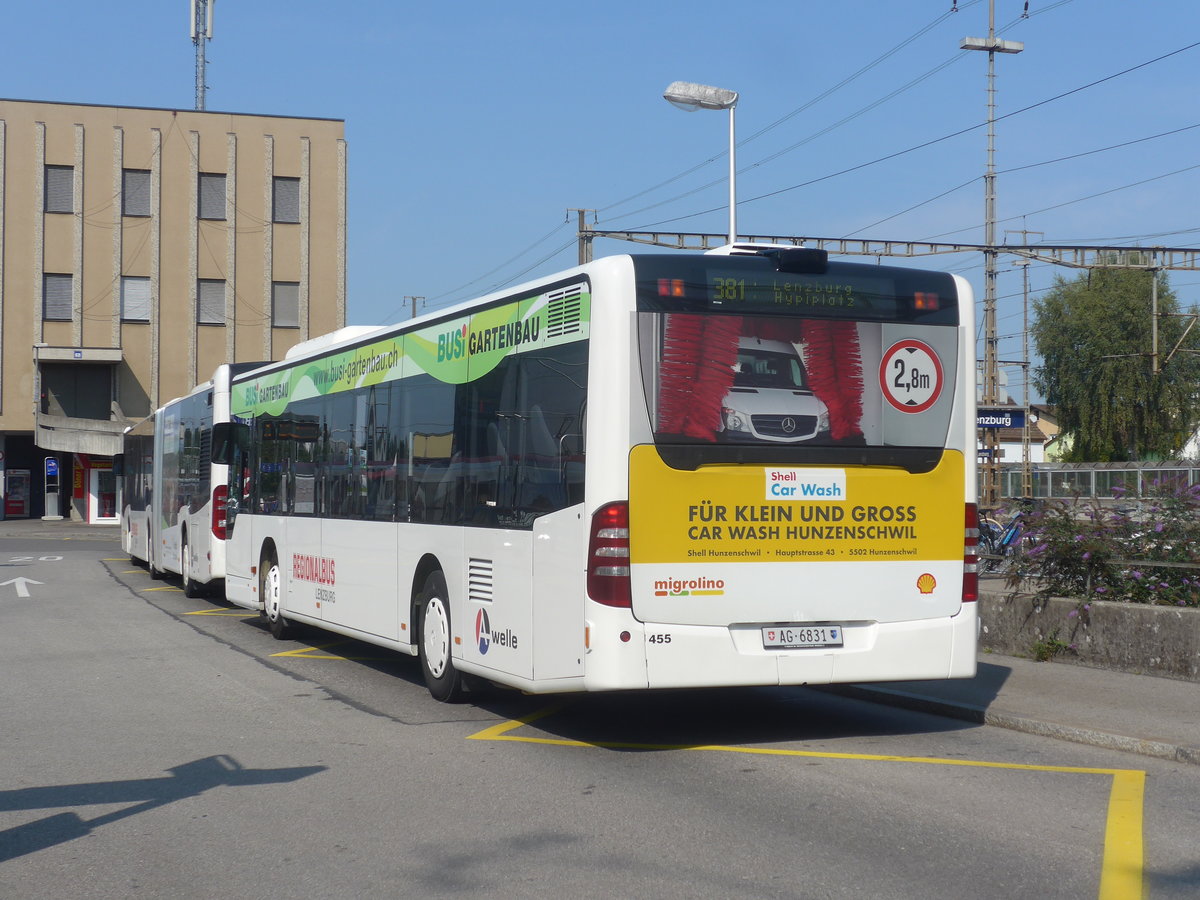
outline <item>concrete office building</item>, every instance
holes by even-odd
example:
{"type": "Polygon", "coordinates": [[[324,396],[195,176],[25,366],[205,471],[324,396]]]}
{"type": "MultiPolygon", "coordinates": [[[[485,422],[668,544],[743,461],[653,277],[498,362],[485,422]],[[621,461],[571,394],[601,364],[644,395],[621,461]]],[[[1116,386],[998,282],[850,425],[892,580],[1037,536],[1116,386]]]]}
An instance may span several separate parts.
{"type": "Polygon", "coordinates": [[[279,359],[296,343],[344,326],[346,314],[346,150],[343,121],[180,110],[79,105],[0,99],[0,464],[5,516],[65,515],[89,521],[117,521],[113,460],[125,427],[204,380],[223,362],[279,359]],[[59,498],[46,495],[45,473],[58,471],[59,498]]]}

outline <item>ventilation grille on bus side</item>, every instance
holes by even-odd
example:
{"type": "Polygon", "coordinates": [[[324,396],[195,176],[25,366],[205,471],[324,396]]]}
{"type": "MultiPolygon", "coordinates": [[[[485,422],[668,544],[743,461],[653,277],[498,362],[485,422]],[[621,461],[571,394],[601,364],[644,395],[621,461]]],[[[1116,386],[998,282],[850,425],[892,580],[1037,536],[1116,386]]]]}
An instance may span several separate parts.
{"type": "Polygon", "coordinates": [[[583,285],[577,285],[547,295],[548,306],[547,319],[547,336],[553,338],[580,331],[583,285]]]}
{"type": "Polygon", "coordinates": [[[493,598],[493,578],[494,566],[492,560],[470,558],[468,564],[468,597],[469,601],[492,602],[493,598]]]}

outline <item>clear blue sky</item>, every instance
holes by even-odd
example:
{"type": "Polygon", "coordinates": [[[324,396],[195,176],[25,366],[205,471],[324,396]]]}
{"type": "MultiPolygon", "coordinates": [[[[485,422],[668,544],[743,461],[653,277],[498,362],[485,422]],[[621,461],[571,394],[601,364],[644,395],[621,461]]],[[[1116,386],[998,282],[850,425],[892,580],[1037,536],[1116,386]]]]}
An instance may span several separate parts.
{"type": "MultiPolygon", "coordinates": [[[[684,79],[737,90],[739,232],[983,242],[987,54],[958,50],[962,37],[987,35],[988,0],[925,0],[758,0],[754,3],[654,0],[465,2],[218,0],[207,75],[209,110],[344,118],[350,150],[349,322],[379,324],[408,316],[405,295],[425,296],[430,309],[575,264],[574,207],[597,209],[599,228],[723,233],[727,226],[727,114],[680,112],[660,98],[668,82],[684,79]],[[966,129],[965,133],[845,174],[839,172],[966,129]]],[[[996,0],[996,23],[1004,38],[1026,42],[1022,54],[998,56],[997,149],[999,235],[1027,227],[1046,242],[1200,246],[1199,46],[1114,77],[1200,40],[1200,3],[1192,0],[1032,0],[1025,19],[1022,0],[996,0]],[[1045,100],[1108,79],[1049,103],[1045,100]]],[[[8,2],[0,32],[0,97],[135,106],[192,108],[195,54],[187,31],[188,0],[8,2]]],[[[1003,257],[998,304],[1002,359],[1020,357],[1021,279],[1003,257]]],[[[916,264],[960,272],[983,293],[981,258],[960,255],[926,258],[916,264]]],[[[1200,273],[1179,272],[1170,278],[1184,304],[1200,301],[1200,273]]],[[[1035,292],[1072,271],[1034,264],[1030,274],[1035,292]]],[[[634,245],[599,240],[596,255],[628,252],[634,245]]],[[[1020,369],[1009,371],[1010,390],[1020,399],[1020,369]]]]}

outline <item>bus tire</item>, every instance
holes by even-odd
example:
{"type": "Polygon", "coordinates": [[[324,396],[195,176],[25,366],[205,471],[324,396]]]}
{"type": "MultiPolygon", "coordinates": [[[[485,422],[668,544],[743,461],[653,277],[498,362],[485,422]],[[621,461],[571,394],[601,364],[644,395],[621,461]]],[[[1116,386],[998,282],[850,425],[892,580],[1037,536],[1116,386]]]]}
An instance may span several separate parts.
{"type": "Polygon", "coordinates": [[[202,586],[189,576],[190,562],[190,546],[185,532],[182,539],[181,556],[181,576],[183,591],[186,597],[190,599],[199,598],[203,592],[202,586]]]}
{"type": "Polygon", "coordinates": [[[286,640],[292,637],[293,627],[282,614],[281,600],[282,588],[281,582],[282,576],[278,562],[273,552],[264,556],[259,567],[259,593],[263,606],[263,613],[267,620],[270,633],[276,640],[286,640]]]}
{"type": "Polygon", "coordinates": [[[430,573],[418,598],[419,618],[419,637],[418,648],[424,680],[432,696],[440,702],[459,702],[462,698],[463,688],[461,675],[454,665],[452,655],[452,635],[448,592],[444,576],[440,570],[430,573]]]}

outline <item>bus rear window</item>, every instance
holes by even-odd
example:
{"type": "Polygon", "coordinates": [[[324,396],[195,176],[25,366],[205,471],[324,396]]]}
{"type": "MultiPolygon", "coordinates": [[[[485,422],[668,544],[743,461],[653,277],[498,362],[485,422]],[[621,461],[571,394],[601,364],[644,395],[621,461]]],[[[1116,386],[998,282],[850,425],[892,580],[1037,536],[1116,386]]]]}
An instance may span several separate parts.
{"type": "Polygon", "coordinates": [[[795,316],[746,316],[720,312],[639,312],[640,357],[647,404],[657,443],[792,447],[945,447],[956,380],[957,329],[953,328],[795,316]]]}

